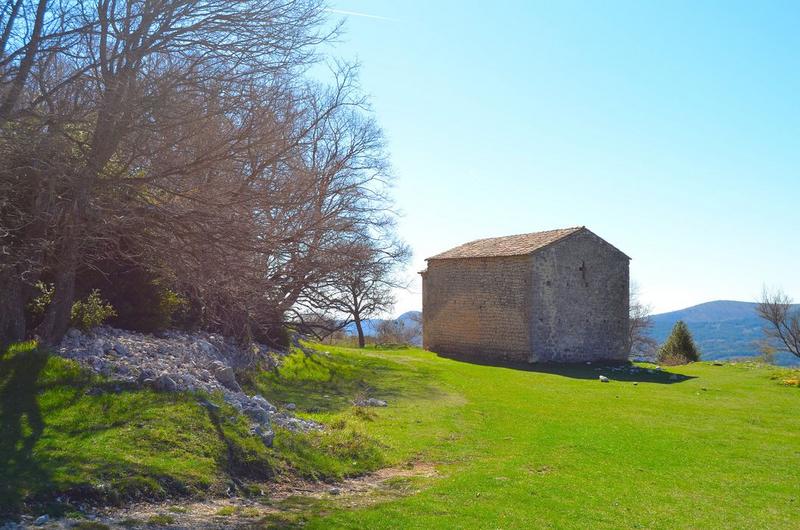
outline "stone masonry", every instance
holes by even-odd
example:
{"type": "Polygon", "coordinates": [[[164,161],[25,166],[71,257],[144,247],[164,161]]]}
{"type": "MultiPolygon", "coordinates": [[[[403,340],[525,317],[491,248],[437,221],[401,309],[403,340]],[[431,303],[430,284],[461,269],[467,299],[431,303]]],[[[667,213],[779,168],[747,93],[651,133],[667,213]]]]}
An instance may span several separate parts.
{"type": "Polygon", "coordinates": [[[423,282],[423,347],[436,352],[513,361],[542,362],[580,362],[592,360],[625,360],[629,302],[629,257],[584,227],[573,228],[474,241],[429,258],[427,270],[422,272],[423,282]]]}

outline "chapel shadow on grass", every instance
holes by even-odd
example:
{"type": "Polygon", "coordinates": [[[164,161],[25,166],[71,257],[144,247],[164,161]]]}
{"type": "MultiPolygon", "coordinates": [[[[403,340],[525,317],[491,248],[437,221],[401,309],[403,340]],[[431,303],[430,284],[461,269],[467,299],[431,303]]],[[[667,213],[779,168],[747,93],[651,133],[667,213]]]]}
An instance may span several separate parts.
{"type": "Polygon", "coordinates": [[[435,352],[437,356],[459,362],[487,366],[556,375],[577,379],[597,380],[601,374],[614,381],[666,384],[679,383],[696,378],[689,376],[664,370],[648,369],[636,366],[630,362],[620,362],[602,361],[594,362],[590,365],[583,363],[529,363],[499,359],[489,359],[479,356],[439,352],[435,352]]]}

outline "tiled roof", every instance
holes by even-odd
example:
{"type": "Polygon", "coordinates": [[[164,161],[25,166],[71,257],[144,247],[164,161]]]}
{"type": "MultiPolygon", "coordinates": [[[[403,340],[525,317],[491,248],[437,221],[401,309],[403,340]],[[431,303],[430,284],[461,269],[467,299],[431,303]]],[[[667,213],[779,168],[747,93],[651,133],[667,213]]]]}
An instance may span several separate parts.
{"type": "Polygon", "coordinates": [[[430,260],[491,257],[527,255],[579,231],[585,227],[568,228],[476,240],[461,245],[426,259],[430,260]]]}

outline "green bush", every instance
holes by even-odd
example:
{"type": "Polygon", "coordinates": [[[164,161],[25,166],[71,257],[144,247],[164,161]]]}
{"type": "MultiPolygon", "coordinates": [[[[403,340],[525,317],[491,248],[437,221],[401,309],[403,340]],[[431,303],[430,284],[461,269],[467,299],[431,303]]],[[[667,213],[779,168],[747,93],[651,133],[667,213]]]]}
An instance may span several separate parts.
{"type": "Polygon", "coordinates": [[[102,298],[98,289],[93,289],[85,299],[76,301],[71,308],[71,326],[81,329],[85,331],[102,324],[109,318],[116,316],[116,312],[111,304],[102,298]]]}
{"type": "Polygon", "coordinates": [[[36,289],[39,291],[39,295],[33,298],[29,303],[27,307],[28,313],[33,317],[37,318],[42,316],[51,302],[55,291],[54,283],[45,283],[40,281],[35,284],[36,289]]]}
{"type": "Polygon", "coordinates": [[[678,321],[674,326],[670,335],[665,343],[658,349],[658,359],[661,364],[684,364],[691,362],[699,361],[700,357],[699,351],[686,324],[682,321],[678,321]]]}

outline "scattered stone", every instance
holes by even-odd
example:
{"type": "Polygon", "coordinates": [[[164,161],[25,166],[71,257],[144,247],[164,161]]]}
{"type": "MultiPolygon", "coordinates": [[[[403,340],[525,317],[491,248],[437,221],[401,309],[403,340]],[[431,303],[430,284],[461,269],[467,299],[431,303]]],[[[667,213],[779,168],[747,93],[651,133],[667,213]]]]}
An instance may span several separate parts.
{"type": "Polygon", "coordinates": [[[714,366],[723,366],[724,363],[716,361],[712,363],[714,366]]]}
{"type": "Polygon", "coordinates": [[[136,381],[138,384],[143,385],[148,383],[152,383],[156,377],[156,373],[152,370],[146,369],[142,369],[139,374],[136,381]]]}
{"type": "Polygon", "coordinates": [[[605,383],[606,383],[610,382],[609,378],[603,375],[600,375],[599,377],[599,381],[605,383]]]}
{"type": "Polygon", "coordinates": [[[81,338],[82,334],[81,331],[75,328],[70,328],[67,332],[67,337],[68,337],[72,339],[77,339],[81,338]]]}
{"type": "Polygon", "coordinates": [[[235,375],[232,368],[221,363],[218,360],[213,366],[213,373],[215,378],[224,386],[229,389],[237,392],[241,392],[241,388],[235,378],[235,375]]]}
{"type": "Polygon", "coordinates": [[[286,409],[292,411],[296,410],[296,404],[294,403],[287,403],[285,406],[286,409]]]}
{"type": "Polygon", "coordinates": [[[107,343],[104,339],[97,339],[88,345],[89,353],[97,356],[101,356],[106,353],[107,353],[105,348],[107,343]]]}
{"type": "MultiPolygon", "coordinates": [[[[196,342],[195,345],[198,351],[208,356],[216,356],[218,353],[217,349],[210,342],[201,339],[196,342]]],[[[213,339],[213,334],[209,339],[213,339]]]]}
{"type": "Polygon", "coordinates": [[[363,407],[384,407],[388,405],[385,401],[381,399],[371,398],[361,399],[355,402],[356,406],[363,407]]]}
{"type": "Polygon", "coordinates": [[[177,384],[172,378],[165,374],[163,374],[154,380],[153,386],[156,390],[166,392],[176,392],[178,388],[177,384]]]}
{"type": "Polygon", "coordinates": [[[341,492],[340,488],[336,487],[333,487],[329,489],[329,493],[332,495],[339,495],[341,492]]]}
{"type": "Polygon", "coordinates": [[[267,448],[272,447],[274,439],[275,433],[271,428],[260,425],[256,425],[253,429],[253,433],[259,437],[267,448]]]}
{"type": "Polygon", "coordinates": [[[659,366],[656,366],[655,369],[656,371],[660,371],[663,369],[659,366]]]}
{"type": "Polygon", "coordinates": [[[265,399],[263,396],[257,394],[249,398],[254,402],[258,404],[263,408],[271,412],[277,411],[277,408],[265,399]]]}
{"type": "Polygon", "coordinates": [[[50,519],[49,515],[45,514],[40,516],[34,520],[34,525],[39,526],[41,526],[47,523],[50,519]]]}
{"type": "Polygon", "coordinates": [[[119,355],[126,356],[126,357],[130,355],[130,352],[128,348],[124,345],[118,342],[113,345],[113,348],[119,355]]]}
{"type": "Polygon", "coordinates": [[[269,411],[258,406],[250,406],[243,409],[243,413],[249,417],[253,420],[260,424],[269,424],[270,418],[269,411]]]}
{"type": "Polygon", "coordinates": [[[633,386],[638,386],[639,383],[637,382],[633,382],[633,386]]]}

